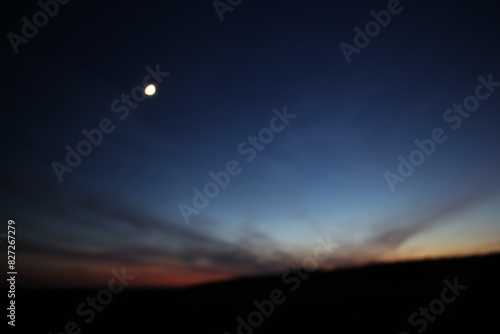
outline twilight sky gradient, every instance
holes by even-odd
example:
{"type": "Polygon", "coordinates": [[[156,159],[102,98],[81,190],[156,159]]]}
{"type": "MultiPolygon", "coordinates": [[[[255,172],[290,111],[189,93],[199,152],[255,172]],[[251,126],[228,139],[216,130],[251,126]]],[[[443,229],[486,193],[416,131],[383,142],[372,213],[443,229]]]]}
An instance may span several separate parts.
{"type": "MultiPolygon", "coordinates": [[[[318,237],[341,244],[322,267],[327,268],[373,262],[472,254],[500,251],[500,86],[455,130],[442,118],[445,111],[474,93],[480,76],[500,83],[500,8],[496,1],[461,2],[401,1],[402,11],[348,63],[338,45],[342,42],[353,44],[355,26],[363,27],[373,19],[369,11],[387,9],[386,1],[244,1],[220,21],[211,1],[143,1],[73,2],[61,6],[58,14],[15,54],[6,36],[2,43],[1,155],[0,195],[2,234],[8,219],[16,220],[18,276],[20,284],[42,286],[90,286],[107,284],[112,269],[125,267],[135,277],[132,286],[180,286],[239,276],[279,272],[313,254],[318,237]],[[181,202],[192,206],[193,188],[202,189],[211,179],[208,173],[222,171],[229,160],[237,160],[243,170],[186,225],[178,207],[181,202]],[[386,170],[397,174],[399,154],[407,158],[416,147],[413,140],[429,138],[434,128],[441,128],[448,137],[403,183],[397,183],[393,193],[384,178],[386,170]],[[53,161],[65,163],[67,144],[73,148],[84,138],[82,131],[97,128],[102,118],[109,118],[115,127],[89,155],[59,182],[52,168],[53,161]],[[157,67],[170,74],[157,86],[157,94],[142,101],[122,121],[110,105],[142,82],[148,67],[157,67]],[[297,115],[250,163],[237,147],[250,136],[256,136],[284,106],[289,114],[297,115]]],[[[30,17],[41,8],[32,0],[24,7],[11,8],[2,33],[21,33],[21,16],[30,17]]]]}

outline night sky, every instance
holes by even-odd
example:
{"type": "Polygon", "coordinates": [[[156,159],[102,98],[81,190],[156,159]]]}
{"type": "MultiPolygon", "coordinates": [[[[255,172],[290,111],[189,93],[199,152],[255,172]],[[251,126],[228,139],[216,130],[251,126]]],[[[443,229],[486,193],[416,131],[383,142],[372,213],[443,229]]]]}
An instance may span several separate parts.
{"type": "Polygon", "coordinates": [[[496,1],[343,1],[231,1],[238,5],[217,11],[211,1],[119,1],[91,2],[75,0],[63,5],[34,36],[13,44],[11,32],[22,38],[23,16],[30,22],[41,7],[35,0],[20,5],[9,1],[2,5],[9,18],[2,20],[1,172],[0,179],[1,233],[6,233],[8,219],[15,220],[19,285],[32,286],[97,286],[106,284],[114,268],[136,276],[132,286],[182,286],[242,276],[278,273],[312,255],[321,238],[339,245],[319,267],[326,269],[383,261],[446,257],[500,251],[500,47],[500,7],[496,1]],[[382,9],[391,16],[378,16],[385,24],[368,24],[370,36],[356,36],[382,9]],[[149,83],[156,84],[156,94],[145,97],[141,90],[149,83]],[[71,150],[84,152],[78,157],[66,157],[71,150]]]}

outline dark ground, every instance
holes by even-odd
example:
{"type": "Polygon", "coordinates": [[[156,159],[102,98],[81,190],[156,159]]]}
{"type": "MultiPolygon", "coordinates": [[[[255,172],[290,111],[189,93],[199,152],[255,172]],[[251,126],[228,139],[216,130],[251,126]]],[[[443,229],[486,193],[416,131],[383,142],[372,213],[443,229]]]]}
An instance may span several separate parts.
{"type": "MultiPolygon", "coordinates": [[[[114,295],[112,301],[87,324],[90,314],[78,315],[75,308],[89,297],[95,297],[100,289],[84,290],[18,290],[16,297],[17,310],[15,331],[9,326],[9,332],[20,333],[222,333],[390,333],[398,334],[404,331],[412,333],[465,333],[499,333],[500,289],[500,276],[499,272],[500,254],[449,260],[426,261],[372,266],[331,272],[312,272],[308,278],[301,279],[295,274],[287,275],[289,281],[283,282],[281,275],[249,279],[213,284],[182,290],[126,289],[122,292],[114,295]],[[414,327],[409,322],[409,317],[421,307],[428,307],[433,300],[441,298],[441,293],[446,287],[444,280],[454,283],[455,277],[459,285],[467,286],[454,300],[444,306],[444,310],[429,322],[421,315],[414,316],[414,327]],[[269,299],[272,290],[281,289],[286,299],[280,305],[274,304],[272,313],[267,302],[269,317],[259,316],[252,302],[269,299]],[[250,327],[238,329],[237,316],[247,320],[251,311],[256,328],[250,327]],[[64,331],[65,325],[71,321],[76,322],[79,329],[64,331]],[[264,319],[259,327],[260,317],[264,319]]],[[[445,291],[445,298],[453,299],[452,291],[445,291]]],[[[438,313],[440,304],[437,300],[433,305],[438,313]]]]}

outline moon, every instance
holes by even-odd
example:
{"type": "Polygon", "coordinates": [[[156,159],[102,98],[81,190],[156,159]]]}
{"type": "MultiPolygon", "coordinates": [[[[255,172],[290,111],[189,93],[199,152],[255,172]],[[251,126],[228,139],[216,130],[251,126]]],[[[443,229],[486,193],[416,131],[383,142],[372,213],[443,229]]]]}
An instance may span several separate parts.
{"type": "Polygon", "coordinates": [[[150,96],[155,94],[156,90],[156,89],[155,85],[151,84],[146,87],[145,87],[144,91],[146,95],[150,96]]]}

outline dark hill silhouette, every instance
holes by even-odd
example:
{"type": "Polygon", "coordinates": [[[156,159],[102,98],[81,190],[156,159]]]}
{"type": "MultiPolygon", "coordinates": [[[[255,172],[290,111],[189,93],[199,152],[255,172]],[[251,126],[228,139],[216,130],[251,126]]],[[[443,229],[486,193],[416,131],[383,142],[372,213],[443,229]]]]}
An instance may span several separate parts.
{"type": "Polygon", "coordinates": [[[127,289],[113,296],[113,300],[87,325],[84,320],[88,318],[77,315],[75,308],[88,297],[95,297],[99,289],[83,290],[19,290],[17,297],[17,333],[73,333],[63,329],[69,321],[75,321],[83,333],[231,333],[395,333],[445,333],[498,333],[498,316],[500,309],[499,268],[500,254],[462,258],[373,265],[360,268],[342,269],[329,272],[312,272],[306,279],[290,274],[284,282],[281,275],[239,279],[182,289],[127,289]],[[420,307],[431,308],[426,315],[418,314],[420,307]],[[281,289],[281,296],[277,291],[271,298],[271,291],[281,289]],[[415,313],[412,325],[408,318],[415,313]]]}

